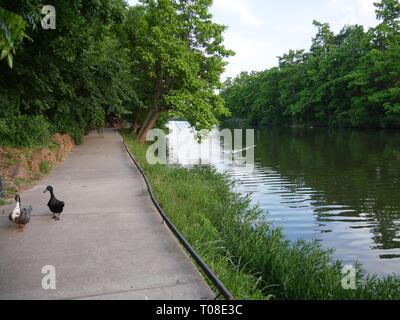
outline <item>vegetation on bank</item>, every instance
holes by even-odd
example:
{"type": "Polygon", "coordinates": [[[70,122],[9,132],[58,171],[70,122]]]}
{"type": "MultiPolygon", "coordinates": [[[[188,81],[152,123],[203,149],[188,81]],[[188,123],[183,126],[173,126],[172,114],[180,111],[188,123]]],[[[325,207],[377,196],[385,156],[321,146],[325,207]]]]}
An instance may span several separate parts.
{"type": "MultiPolygon", "coordinates": [[[[17,193],[41,179],[48,174],[57,163],[63,160],[66,155],[72,150],[74,144],[73,140],[70,136],[66,135],[55,134],[50,141],[46,144],[30,147],[19,148],[0,146],[0,175],[3,185],[3,190],[5,198],[13,198],[17,193]]],[[[5,200],[0,203],[1,206],[7,202],[5,200]]]]}
{"type": "Polygon", "coordinates": [[[20,192],[25,187],[41,179],[47,172],[42,172],[41,170],[42,163],[39,164],[39,170],[34,172],[28,168],[27,159],[31,158],[35,154],[39,152],[40,148],[14,148],[9,147],[0,149],[0,174],[3,184],[3,190],[5,199],[0,199],[0,206],[8,203],[6,199],[13,199],[16,193],[20,192]]]}
{"type": "Polygon", "coordinates": [[[357,268],[357,290],[345,290],[342,286],[342,262],[333,260],[332,250],[325,250],[317,243],[309,243],[302,241],[293,244],[285,239],[280,229],[273,228],[265,219],[265,213],[259,209],[250,206],[248,201],[232,191],[232,184],[227,177],[210,168],[198,167],[191,169],[161,165],[149,165],[146,160],[146,146],[138,144],[137,138],[127,133],[123,133],[124,139],[148,177],[158,201],[176,226],[237,299],[264,299],[272,297],[276,299],[400,299],[400,278],[393,276],[382,279],[364,275],[359,266],[357,268]]]}
{"type": "Polygon", "coordinates": [[[328,126],[363,127],[400,127],[400,2],[396,0],[381,0],[375,4],[377,17],[380,21],[379,25],[368,30],[359,25],[347,25],[337,34],[331,31],[329,24],[313,21],[318,32],[313,39],[310,50],[291,51],[279,58],[279,66],[261,72],[243,73],[236,78],[227,80],[222,94],[227,106],[235,117],[245,119],[254,125],[292,125],[302,124],[328,126]]]}

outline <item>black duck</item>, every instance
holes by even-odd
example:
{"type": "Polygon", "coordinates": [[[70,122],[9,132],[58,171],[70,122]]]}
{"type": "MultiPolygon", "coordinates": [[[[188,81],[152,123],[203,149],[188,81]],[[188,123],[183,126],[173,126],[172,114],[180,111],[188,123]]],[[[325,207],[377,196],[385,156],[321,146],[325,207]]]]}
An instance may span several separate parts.
{"type": "Polygon", "coordinates": [[[55,197],[53,188],[52,186],[48,186],[43,192],[43,193],[50,192],[51,196],[49,201],[47,205],[53,214],[52,218],[56,220],[60,220],[60,215],[63,211],[63,209],[65,205],[64,201],[59,200],[55,197]]]}

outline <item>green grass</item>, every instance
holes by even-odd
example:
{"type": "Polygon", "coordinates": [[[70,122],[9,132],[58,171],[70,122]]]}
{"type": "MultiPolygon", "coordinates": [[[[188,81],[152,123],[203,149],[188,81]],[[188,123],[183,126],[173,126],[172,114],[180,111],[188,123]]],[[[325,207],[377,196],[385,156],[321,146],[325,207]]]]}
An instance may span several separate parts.
{"type": "Polygon", "coordinates": [[[149,179],[159,203],[177,227],[205,261],[214,271],[237,299],[265,299],[273,297],[277,299],[400,299],[400,279],[394,276],[383,279],[364,275],[363,271],[357,265],[357,290],[346,290],[342,288],[342,262],[333,260],[332,250],[325,250],[316,242],[311,243],[302,241],[293,244],[285,239],[281,230],[272,227],[264,218],[265,214],[259,209],[250,206],[249,199],[244,199],[232,191],[232,184],[227,177],[209,168],[199,168],[189,169],[159,165],[149,165],[145,159],[147,147],[137,144],[136,139],[130,135],[123,133],[124,138],[135,157],[141,165],[149,179]]]}
{"type": "Polygon", "coordinates": [[[4,199],[0,199],[0,206],[6,205],[10,203],[8,201],[4,199]]]}
{"type": "Polygon", "coordinates": [[[25,185],[27,181],[26,179],[19,178],[15,178],[15,183],[17,186],[19,188],[25,185]]]}
{"type": "Polygon", "coordinates": [[[49,171],[50,173],[51,167],[48,161],[42,161],[40,164],[40,172],[44,174],[47,174],[49,171]]]}

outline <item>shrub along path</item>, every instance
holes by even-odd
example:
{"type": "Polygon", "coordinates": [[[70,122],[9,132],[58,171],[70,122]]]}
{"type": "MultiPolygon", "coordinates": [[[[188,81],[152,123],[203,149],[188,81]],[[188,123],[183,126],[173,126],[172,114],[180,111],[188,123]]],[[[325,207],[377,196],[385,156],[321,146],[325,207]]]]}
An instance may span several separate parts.
{"type": "Polygon", "coordinates": [[[112,130],[105,130],[103,139],[96,135],[90,135],[85,144],[75,148],[64,164],[54,170],[49,177],[38,186],[21,194],[23,206],[33,205],[33,217],[23,233],[17,233],[17,226],[10,223],[7,216],[12,206],[6,207],[6,215],[1,215],[3,208],[0,207],[0,299],[202,299],[212,299],[213,294],[188,257],[183,251],[161,220],[150,199],[143,180],[123,147],[121,136],[112,130]],[[42,193],[46,185],[52,185],[58,198],[65,201],[66,206],[59,222],[53,221],[46,204],[50,195],[42,193]],[[56,273],[56,290],[43,290],[42,281],[46,274],[42,274],[42,268],[49,265],[54,266],[56,273]]]}

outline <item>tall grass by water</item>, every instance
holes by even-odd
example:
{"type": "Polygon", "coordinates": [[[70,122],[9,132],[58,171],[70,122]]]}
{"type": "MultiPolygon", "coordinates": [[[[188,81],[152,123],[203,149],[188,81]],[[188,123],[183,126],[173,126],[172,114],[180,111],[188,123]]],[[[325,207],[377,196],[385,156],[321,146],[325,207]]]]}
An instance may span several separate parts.
{"type": "Polygon", "coordinates": [[[244,198],[232,191],[232,182],[225,176],[210,168],[198,167],[191,169],[161,165],[149,165],[146,160],[147,146],[139,145],[134,137],[126,133],[122,133],[126,142],[148,177],[159,203],[180,231],[205,261],[213,270],[237,299],[400,299],[400,278],[394,275],[382,279],[364,274],[360,266],[356,266],[357,272],[357,284],[355,290],[345,290],[342,285],[342,262],[333,259],[332,250],[323,249],[319,243],[300,241],[293,243],[286,240],[281,230],[273,227],[265,219],[265,214],[259,209],[250,205],[249,199],[244,198]]]}

